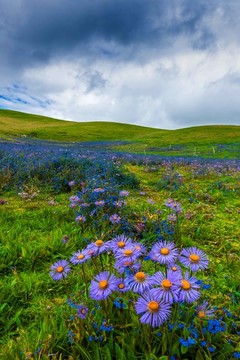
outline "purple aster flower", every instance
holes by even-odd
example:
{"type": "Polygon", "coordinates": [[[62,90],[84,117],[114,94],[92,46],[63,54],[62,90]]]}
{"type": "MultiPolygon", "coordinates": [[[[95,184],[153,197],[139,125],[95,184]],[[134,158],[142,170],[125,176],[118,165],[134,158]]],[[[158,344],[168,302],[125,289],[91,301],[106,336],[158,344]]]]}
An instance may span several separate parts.
{"type": "Polygon", "coordinates": [[[126,244],[123,248],[119,248],[115,253],[115,255],[116,259],[122,262],[122,264],[127,261],[133,262],[141,255],[140,251],[137,250],[134,243],[129,243],[131,242],[127,243],[126,244]]]}
{"type": "Polygon", "coordinates": [[[168,218],[169,222],[175,222],[177,219],[176,215],[177,214],[173,213],[169,215],[168,218]]]}
{"type": "Polygon", "coordinates": [[[69,207],[72,208],[74,208],[78,206],[78,204],[74,202],[72,202],[69,207]]]}
{"type": "Polygon", "coordinates": [[[54,280],[62,280],[62,279],[67,277],[67,275],[71,270],[69,264],[69,262],[65,260],[59,260],[51,266],[50,271],[50,275],[53,279],[54,280]]]}
{"type": "Polygon", "coordinates": [[[148,324],[152,327],[158,327],[166,321],[169,317],[171,313],[170,310],[171,305],[168,303],[166,303],[159,299],[153,292],[154,288],[148,291],[150,292],[145,292],[137,301],[135,304],[135,307],[137,314],[143,314],[140,319],[140,323],[148,324]]]}
{"type": "Polygon", "coordinates": [[[145,246],[143,244],[139,243],[133,243],[135,247],[135,249],[139,257],[140,256],[146,254],[147,250],[145,246]]]}
{"type": "Polygon", "coordinates": [[[143,222],[138,222],[136,226],[136,228],[138,232],[142,232],[143,231],[145,227],[145,223],[143,222]]]}
{"type": "Polygon", "coordinates": [[[103,188],[99,187],[100,188],[95,188],[93,191],[96,193],[103,193],[105,190],[103,188]]]}
{"type": "Polygon", "coordinates": [[[161,241],[154,244],[149,254],[152,260],[160,262],[162,264],[174,263],[178,256],[178,251],[174,243],[165,241],[161,241]]]}
{"type": "Polygon", "coordinates": [[[117,290],[117,280],[115,276],[107,271],[105,271],[95,276],[94,280],[91,281],[90,289],[89,293],[91,298],[94,300],[102,300],[107,298],[113,291],[117,290]]]}
{"type": "Polygon", "coordinates": [[[75,185],[75,181],[69,181],[68,184],[71,188],[72,187],[75,185]]]}
{"type": "Polygon", "coordinates": [[[65,244],[69,241],[69,237],[67,235],[63,235],[62,239],[62,243],[65,244]]]}
{"type": "Polygon", "coordinates": [[[81,202],[81,199],[77,196],[74,195],[72,196],[68,199],[72,202],[78,203],[81,202]]]}
{"type": "Polygon", "coordinates": [[[118,278],[116,282],[117,287],[117,291],[124,292],[129,291],[129,288],[127,284],[126,285],[126,280],[123,278],[118,278]]]}
{"type": "Polygon", "coordinates": [[[181,204],[177,202],[170,198],[165,202],[165,205],[175,212],[175,213],[179,213],[182,212],[181,205],[181,204]]]}
{"type": "Polygon", "coordinates": [[[179,273],[178,274],[181,278],[181,274],[182,270],[180,266],[174,263],[170,263],[169,265],[168,263],[168,270],[169,270],[175,273],[179,273]]]}
{"type": "Polygon", "coordinates": [[[86,249],[90,255],[92,255],[96,256],[100,254],[109,250],[109,241],[105,242],[101,239],[99,239],[94,242],[88,245],[86,249]]]}
{"type": "Polygon", "coordinates": [[[179,283],[180,287],[179,296],[179,300],[180,302],[184,302],[191,303],[195,301],[200,297],[200,293],[198,290],[200,287],[198,283],[198,280],[194,277],[190,277],[187,271],[183,279],[181,279],[179,283]]]}
{"type": "Polygon", "coordinates": [[[80,250],[73,255],[70,260],[70,262],[74,264],[74,265],[83,263],[90,259],[91,257],[91,255],[90,255],[88,250],[86,249],[81,251],[80,250]]]}
{"type": "Polygon", "coordinates": [[[111,215],[109,219],[112,224],[114,224],[119,223],[121,219],[119,215],[118,214],[114,214],[112,215],[111,215]]]}
{"type": "Polygon", "coordinates": [[[143,265],[139,262],[133,261],[129,259],[123,259],[125,260],[119,259],[121,260],[117,260],[114,266],[114,267],[120,274],[127,273],[127,274],[132,273],[138,272],[142,266],[143,265]]]}
{"type": "Polygon", "coordinates": [[[82,208],[87,207],[91,206],[90,205],[89,203],[85,202],[83,203],[82,204],[81,202],[80,207],[84,207],[82,208]]]}
{"type": "Polygon", "coordinates": [[[124,235],[119,235],[117,236],[111,240],[110,241],[110,246],[111,250],[115,253],[117,250],[125,248],[125,246],[131,243],[132,245],[132,239],[127,237],[124,235]]]}
{"type": "Polygon", "coordinates": [[[203,251],[195,247],[191,247],[182,250],[179,257],[179,261],[185,266],[190,268],[191,271],[195,272],[199,270],[200,269],[204,269],[208,267],[208,263],[209,263],[206,255],[203,251]]]}
{"type": "Polygon", "coordinates": [[[153,199],[149,198],[147,200],[149,204],[155,204],[155,201],[153,199]]]}
{"type": "Polygon", "coordinates": [[[133,275],[131,275],[127,276],[126,281],[126,283],[130,289],[131,290],[134,292],[141,294],[145,292],[146,290],[150,290],[151,289],[153,284],[154,284],[154,281],[151,276],[142,271],[139,271],[133,275]]]}
{"type": "Polygon", "coordinates": [[[95,205],[100,207],[103,206],[104,206],[105,202],[104,200],[98,200],[100,201],[96,201],[95,204],[95,205]]]}
{"type": "Polygon", "coordinates": [[[119,195],[121,196],[125,196],[123,197],[129,196],[129,192],[125,190],[121,190],[123,191],[120,191],[119,195]]]}
{"type": "Polygon", "coordinates": [[[116,201],[112,204],[115,206],[119,208],[123,207],[122,206],[126,204],[126,202],[124,201],[116,201]]]}
{"type": "Polygon", "coordinates": [[[174,201],[174,200],[170,198],[169,197],[165,203],[164,203],[167,207],[171,208],[174,201]]]}
{"type": "Polygon", "coordinates": [[[84,319],[85,319],[87,315],[89,310],[88,309],[86,306],[82,305],[81,304],[78,308],[77,315],[79,318],[84,319]]]}
{"type": "Polygon", "coordinates": [[[170,208],[176,213],[180,213],[182,212],[181,205],[181,204],[175,201],[174,201],[171,206],[170,208]]]}
{"type": "Polygon", "coordinates": [[[174,302],[177,302],[178,298],[178,294],[180,290],[179,287],[180,273],[174,273],[173,271],[169,270],[168,270],[166,275],[165,275],[161,272],[159,272],[155,273],[152,277],[154,280],[154,284],[158,286],[158,287],[153,289],[153,293],[161,299],[171,304],[174,302]]]}
{"type": "Polygon", "coordinates": [[[84,223],[86,221],[86,217],[82,215],[78,215],[75,219],[76,222],[80,223],[84,223]]]}
{"type": "Polygon", "coordinates": [[[200,305],[198,304],[196,309],[197,311],[198,316],[200,319],[205,318],[211,317],[214,316],[214,309],[209,308],[208,303],[207,301],[204,301],[202,305],[200,305]]]}

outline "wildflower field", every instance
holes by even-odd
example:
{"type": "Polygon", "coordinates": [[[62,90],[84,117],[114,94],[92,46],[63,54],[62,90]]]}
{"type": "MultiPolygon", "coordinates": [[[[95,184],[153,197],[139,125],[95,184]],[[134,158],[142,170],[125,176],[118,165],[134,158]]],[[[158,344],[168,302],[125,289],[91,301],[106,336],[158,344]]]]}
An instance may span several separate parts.
{"type": "Polygon", "coordinates": [[[22,359],[116,360],[172,360],[235,359],[240,358],[240,226],[240,176],[239,143],[215,145],[200,157],[193,148],[188,152],[192,157],[186,155],[186,147],[176,147],[179,156],[163,156],[168,151],[161,148],[162,155],[130,152],[131,145],[120,142],[58,143],[25,139],[0,142],[0,256],[0,360],[22,359]]]}

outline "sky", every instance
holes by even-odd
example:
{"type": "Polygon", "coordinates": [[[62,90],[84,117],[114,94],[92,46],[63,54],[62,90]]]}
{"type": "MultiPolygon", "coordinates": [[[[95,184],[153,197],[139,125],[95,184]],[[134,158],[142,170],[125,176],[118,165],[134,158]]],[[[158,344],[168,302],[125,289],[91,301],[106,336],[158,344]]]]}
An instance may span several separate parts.
{"type": "Polygon", "coordinates": [[[77,121],[112,121],[166,129],[172,129],[211,124],[225,124],[240,125],[240,0],[234,0],[40,0],[0,0],[0,108],[9,109],[48,116],[61,119],[77,121]]]}

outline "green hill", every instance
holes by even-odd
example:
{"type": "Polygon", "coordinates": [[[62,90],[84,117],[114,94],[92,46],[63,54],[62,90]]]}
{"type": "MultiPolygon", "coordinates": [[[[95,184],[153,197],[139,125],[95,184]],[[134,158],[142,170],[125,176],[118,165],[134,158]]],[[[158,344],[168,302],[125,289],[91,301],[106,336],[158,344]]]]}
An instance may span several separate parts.
{"type": "Polygon", "coordinates": [[[214,146],[221,145],[233,144],[235,150],[234,157],[238,157],[239,153],[240,139],[240,126],[228,125],[218,125],[200,126],[174,130],[165,130],[128,124],[109,122],[78,122],[59,120],[47,117],[8,110],[4,110],[0,109],[0,138],[15,138],[28,137],[47,140],[76,142],[99,141],[109,141],[124,140],[131,141],[132,144],[122,145],[120,150],[157,153],[165,153],[169,149],[168,155],[174,155],[179,154],[179,150],[176,145],[184,147],[188,154],[197,153],[200,148],[205,156],[210,150],[210,155],[216,152],[214,146]]]}
{"type": "MultiPolygon", "coordinates": [[[[62,141],[90,141],[123,140],[134,140],[139,137],[143,137],[145,133],[152,135],[157,130],[150,128],[120,123],[106,122],[78,122],[59,120],[42,116],[29,114],[7,110],[0,110],[0,137],[20,137],[24,136],[42,139],[62,141]]],[[[162,134],[167,130],[161,130],[162,134]]]]}

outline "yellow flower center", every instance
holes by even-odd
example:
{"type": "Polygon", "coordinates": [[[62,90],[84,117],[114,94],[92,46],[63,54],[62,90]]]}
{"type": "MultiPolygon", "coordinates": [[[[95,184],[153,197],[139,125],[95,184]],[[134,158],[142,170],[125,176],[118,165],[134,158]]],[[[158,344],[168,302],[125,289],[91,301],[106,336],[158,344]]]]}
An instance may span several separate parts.
{"type": "Polygon", "coordinates": [[[86,256],[83,254],[79,254],[81,255],[78,255],[77,259],[80,260],[84,258],[86,256]]]}
{"type": "Polygon", "coordinates": [[[161,286],[165,289],[170,289],[172,286],[172,282],[167,279],[164,279],[161,284],[161,286]]]}
{"type": "Polygon", "coordinates": [[[103,240],[100,239],[96,241],[95,244],[95,245],[99,247],[103,245],[104,244],[103,240]]]}
{"type": "Polygon", "coordinates": [[[99,288],[103,290],[105,290],[108,286],[108,281],[106,280],[103,280],[99,281],[99,288]]]}
{"type": "Polygon", "coordinates": [[[154,301],[150,301],[148,304],[148,310],[152,313],[156,313],[158,311],[159,307],[159,306],[158,302],[154,301]]]}
{"type": "Polygon", "coordinates": [[[62,273],[64,269],[64,267],[62,266],[58,266],[56,270],[58,273],[62,273]]]}
{"type": "Polygon", "coordinates": [[[198,314],[199,318],[203,318],[205,316],[205,312],[203,311],[199,311],[198,314]]]}
{"type": "Polygon", "coordinates": [[[83,316],[86,312],[86,310],[85,309],[81,309],[81,314],[83,314],[83,316]]]}
{"type": "Polygon", "coordinates": [[[135,280],[138,282],[144,282],[146,280],[146,276],[144,272],[137,272],[135,275],[135,280]]]}
{"type": "Polygon", "coordinates": [[[124,251],[124,255],[129,256],[131,256],[133,254],[133,250],[129,249],[127,249],[124,251]]]}
{"type": "Polygon", "coordinates": [[[190,261],[193,263],[198,263],[200,258],[199,257],[199,256],[195,254],[191,254],[189,257],[190,261]]]}
{"type": "Polygon", "coordinates": [[[173,270],[171,271],[177,271],[177,267],[173,266],[171,269],[173,270]]]}
{"type": "Polygon", "coordinates": [[[140,250],[142,248],[139,246],[135,246],[136,251],[137,250],[140,250]]]}
{"type": "Polygon", "coordinates": [[[170,251],[168,248],[162,248],[160,251],[161,254],[164,255],[168,255],[170,251]]]}
{"type": "Polygon", "coordinates": [[[121,241],[120,240],[117,244],[119,248],[124,248],[125,246],[125,242],[121,241]]]}
{"type": "Polygon", "coordinates": [[[181,281],[181,285],[182,289],[187,290],[188,290],[192,287],[191,286],[190,282],[184,279],[181,281]]]}
{"type": "Polygon", "coordinates": [[[121,289],[125,288],[125,285],[122,283],[121,282],[118,286],[119,289],[121,289]]]}

